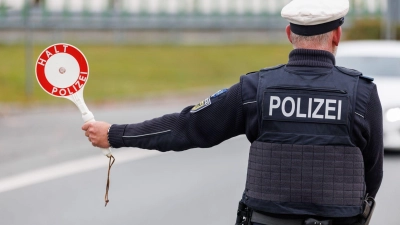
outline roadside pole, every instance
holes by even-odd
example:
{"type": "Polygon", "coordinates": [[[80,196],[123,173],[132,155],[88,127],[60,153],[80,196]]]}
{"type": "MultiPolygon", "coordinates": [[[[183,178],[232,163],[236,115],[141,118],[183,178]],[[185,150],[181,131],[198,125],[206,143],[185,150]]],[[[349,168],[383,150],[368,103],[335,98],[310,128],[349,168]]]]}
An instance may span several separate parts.
{"type": "Polygon", "coordinates": [[[397,35],[397,27],[399,23],[400,19],[399,12],[400,14],[400,2],[397,0],[387,0],[387,6],[386,21],[385,34],[385,38],[388,40],[395,40],[397,35]]]}
{"type": "Polygon", "coordinates": [[[25,95],[28,99],[32,97],[33,95],[33,73],[32,75],[33,69],[32,63],[33,55],[33,49],[32,30],[30,16],[31,12],[30,1],[26,0],[25,1],[24,19],[25,33],[25,95]]]}

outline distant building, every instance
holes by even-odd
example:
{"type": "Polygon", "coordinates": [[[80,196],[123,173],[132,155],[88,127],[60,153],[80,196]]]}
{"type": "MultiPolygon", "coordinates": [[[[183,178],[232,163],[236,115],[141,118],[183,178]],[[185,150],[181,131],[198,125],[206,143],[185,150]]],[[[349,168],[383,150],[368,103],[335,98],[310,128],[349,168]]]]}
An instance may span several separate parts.
{"type": "MultiPolygon", "coordinates": [[[[58,12],[66,10],[76,12],[86,11],[95,13],[110,10],[114,10],[125,11],[129,13],[139,13],[144,12],[152,14],[165,13],[169,14],[186,13],[217,14],[227,14],[231,13],[238,14],[257,14],[265,12],[272,13],[279,13],[282,7],[292,0],[289,0],[207,0],[0,0],[0,3],[5,4],[10,10],[21,11],[26,3],[36,7],[42,6],[50,12],[58,12]]],[[[397,0],[350,0],[354,6],[372,11],[386,7],[388,1],[399,1],[397,0]]]]}

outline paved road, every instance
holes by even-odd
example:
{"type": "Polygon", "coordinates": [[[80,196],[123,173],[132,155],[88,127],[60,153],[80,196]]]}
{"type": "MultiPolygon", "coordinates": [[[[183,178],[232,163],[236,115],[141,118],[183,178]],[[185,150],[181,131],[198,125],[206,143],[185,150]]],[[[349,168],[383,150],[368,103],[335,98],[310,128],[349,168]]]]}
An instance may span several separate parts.
{"type": "MultiPolygon", "coordinates": [[[[80,129],[81,121],[75,108],[70,107],[60,109],[42,110],[31,110],[11,116],[2,116],[0,120],[0,212],[1,224],[14,225],[32,224],[36,225],[91,224],[164,224],[168,225],[233,224],[238,200],[244,187],[249,144],[243,136],[229,140],[220,145],[210,149],[196,149],[179,153],[165,153],[148,155],[148,151],[133,149],[115,150],[117,160],[112,172],[112,178],[109,207],[103,208],[107,158],[92,168],[84,168],[84,164],[96,165],[103,159],[96,150],[90,146],[80,129]],[[51,174],[52,172],[60,175],[31,185],[21,184],[18,188],[1,192],[3,181],[18,180],[20,174],[51,174]]],[[[385,157],[385,178],[377,200],[379,204],[372,224],[398,225],[400,218],[400,196],[396,194],[400,187],[399,173],[400,169],[400,154],[390,154],[385,157]]],[[[180,103],[151,105],[130,107],[119,107],[117,111],[104,107],[92,109],[98,120],[106,120],[114,123],[137,122],[170,112],[179,111],[188,102],[180,103]]]]}

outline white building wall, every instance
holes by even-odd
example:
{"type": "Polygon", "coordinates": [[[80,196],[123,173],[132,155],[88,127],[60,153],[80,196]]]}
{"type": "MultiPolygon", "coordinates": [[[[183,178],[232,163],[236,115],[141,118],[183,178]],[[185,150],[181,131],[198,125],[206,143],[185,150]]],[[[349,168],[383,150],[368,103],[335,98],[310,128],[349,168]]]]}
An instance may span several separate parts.
{"type": "Polygon", "coordinates": [[[0,3],[4,4],[5,6],[9,7],[10,10],[21,10],[23,8],[25,0],[0,0],[0,3]]]}
{"type": "MultiPolygon", "coordinates": [[[[149,13],[156,13],[165,12],[175,14],[181,12],[192,13],[194,9],[197,3],[197,9],[202,13],[209,14],[217,12],[224,14],[231,12],[242,14],[249,12],[255,14],[263,12],[278,13],[284,5],[292,0],[115,0],[118,2],[117,7],[124,11],[132,13],[136,13],[144,10],[149,13]]],[[[45,0],[46,8],[50,11],[62,11],[65,9],[72,11],[80,12],[84,10],[91,12],[101,12],[106,10],[108,5],[108,0],[45,0]]],[[[373,12],[378,8],[386,7],[386,0],[352,0],[357,6],[366,5],[369,10],[373,12]]],[[[33,2],[33,0],[0,0],[0,3],[4,4],[13,10],[22,10],[25,2],[33,2]]]]}

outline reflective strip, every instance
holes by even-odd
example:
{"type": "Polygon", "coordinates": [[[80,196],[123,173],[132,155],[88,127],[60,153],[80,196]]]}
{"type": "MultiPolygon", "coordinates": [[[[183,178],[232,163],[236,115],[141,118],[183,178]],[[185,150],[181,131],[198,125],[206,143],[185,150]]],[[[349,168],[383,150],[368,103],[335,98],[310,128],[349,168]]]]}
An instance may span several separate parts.
{"type": "Polygon", "coordinates": [[[250,104],[257,103],[257,101],[251,101],[253,102],[248,102],[242,104],[245,105],[250,104]]]}
{"type": "Polygon", "coordinates": [[[165,131],[159,132],[147,134],[134,136],[123,136],[123,138],[136,138],[141,137],[154,135],[161,134],[169,132],[171,132],[171,130],[169,130],[165,131]]]}
{"type": "Polygon", "coordinates": [[[356,112],[355,113],[355,114],[363,118],[364,118],[364,116],[356,112]]]}

